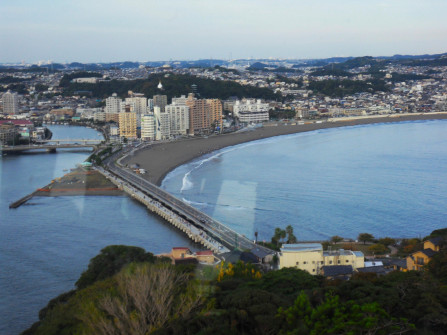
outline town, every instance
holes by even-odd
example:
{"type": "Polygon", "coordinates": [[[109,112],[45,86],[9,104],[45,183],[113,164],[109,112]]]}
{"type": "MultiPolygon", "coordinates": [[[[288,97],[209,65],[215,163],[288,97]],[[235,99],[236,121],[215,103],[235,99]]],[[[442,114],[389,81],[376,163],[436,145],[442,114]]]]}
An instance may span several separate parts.
{"type": "Polygon", "coordinates": [[[334,121],[351,117],[366,117],[421,113],[438,113],[447,112],[447,56],[439,55],[418,59],[388,59],[365,57],[343,59],[339,62],[310,62],[282,60],[239,61],[162,62],[149,65],[128,62],[106,65],[72,63],[68,65],[52,64],[1,66],[0,71],[0,92],[3,92],[0,107],[0,143],[7,145],[35,142],[48,136],[40,125],[46,123],[95,124],[104,128],[108,139],[115,142],[134,140],[148,141],[174,139],[189,136],[205,136],[238,130],[248,125],[257,125],[278,122],[288,123],[334,121]],[[212,84],[221,85],[210,88],[212,84]]]}

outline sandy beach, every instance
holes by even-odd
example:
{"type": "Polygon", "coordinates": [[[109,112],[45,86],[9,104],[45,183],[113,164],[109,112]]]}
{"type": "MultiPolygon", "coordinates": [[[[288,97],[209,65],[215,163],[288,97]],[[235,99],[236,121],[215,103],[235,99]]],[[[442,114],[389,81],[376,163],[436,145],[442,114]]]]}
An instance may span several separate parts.
{"type": "Polygon", "coordinates": [[[447,113],[440,114],[404,115],[394,115],[385,117],[352,119],[334,122],[311,123],[298,125],[284,125],[279,123],[266,126],[252,130],[227,134],[209,136],[208,138],[193,138],[170,142],[166,142],[154,144],[149,147],[137,151],[132,155],[122,160],[122,164],[138,164],[148,172],[143,176],[156,185],[160,185],[165,176],[171,171],[177,167],[189,162],[194,159],[209,153],[226,147],[261,139],[277,136],[330,128],[350,126],[366,124],[441,119],[447,119],[447,113]]]}

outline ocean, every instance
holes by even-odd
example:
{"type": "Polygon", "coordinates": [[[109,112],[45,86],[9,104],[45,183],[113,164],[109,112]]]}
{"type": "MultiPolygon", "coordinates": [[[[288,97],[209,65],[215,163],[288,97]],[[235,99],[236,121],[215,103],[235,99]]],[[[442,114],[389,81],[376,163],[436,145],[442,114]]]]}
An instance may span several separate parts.
{"type": "Polygon", "coordinates": [[[270,240],[276,227],[284,228],[291,224],[299,241],[325,240],[335,235],[356,239],[359,233],[368,232],[377,237],[423,237],[433,230],[447,226],[447,120],[432,120],[366,125],[328,129],[271,138],[230,147],[210,154],[178,168],[168,174],[162,184],[163,188],[249,238],[254,239],[257,231],[259,240],[270,240]]]}
{"type": "MultiPolygon", "coordinates": [[[[121,244],[139,246],[153,253],[169,252],[174,246],[186,246],[194,249],[194,245],[169,224],[149,212],[137,202],[126,196],[36,197],[17,209],[8,209],[9,204],[47,184],[53,179],[61,176],[69,169],[84,161],[90,154],[90,150],[68,151],[61,150],[54,154],[46,153],[32,153],[4,156],[0,157],[0,334],[18,334],[32,325],[38,318],[38,313],[52,298],[74,288],[74,284],[88,265],[89,260],[98,254],[103,247],[114,244],[121,244]]],[[[99,139],[98,132],[89,128],[69,126],[50,126],[54,138],[99,139]]]]}

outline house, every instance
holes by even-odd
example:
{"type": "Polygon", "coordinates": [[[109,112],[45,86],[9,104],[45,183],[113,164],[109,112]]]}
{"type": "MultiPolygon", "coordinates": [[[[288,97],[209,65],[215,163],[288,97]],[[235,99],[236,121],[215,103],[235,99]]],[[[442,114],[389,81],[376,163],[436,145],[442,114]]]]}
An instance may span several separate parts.
{"type": "Polygon", "coordinates": [[[442,244],[443,244],[444,241],[444,237],[440,236],[437,237],[431,238],[430,238],[424,242],[424,249],[431,249],[434,251],[439,252],[442,244]]]}
{"type": "Polygon", "coordinates": [[[407,257],[406,261],[408,270],[414,270],[419,271],[423,270],[424,266],[428,264],[433,257],[440,251],[441,246],[444,242],[444,237],[436,237],[427,239],[424,243],[424,249],[413,253],[407,257]]]}
{"type": "Polygon", "coordinates": [[[206,250],[204,251],[197,251],[195,254],[196,258],[199,263],[212,264],[214,264],[215,261],[215,257],[212,251],[210,250],[206,250]]]}
{"type": "Polygon", "coordinates": [[[407,270],[407,264],[406,259],[394,258],[384,258],[380,259],[375,259],[382,262],[385,269],[387,269],[397,271],[401,271],[406,272],[407,270]]]}
{"type": "Polygon", "coordinates": [[[323,266],[321,269],[321,275],[322,275],[328,279],[336,279],[347,280],[352,276],[353,270],[352,265],[334,265],[332,266],[323,266]]]}
{"type": "Polygon", "coordinates": [[[173,249],[172,247],[171,255],[174,260],[176,259],[193,258],[194,256],[190,249],[185,247],[174,247],[173,249]]]}
{"type": "Polygon", "coordinates": [[[266,248],[255,247],[250,250],[250,252],[256,257],[257,257],[259,263],[269,263],[273,261],[273,257],[275,253],[272,252],[266,249],[266,248]]]}
{"type": "Polygon", "coordinates": [[[424,266],[428,264],[431,259],[437,254],[437,252],[431,249],[426,249],[412,253],[410,256],[407,257],[407,269],[410,270],[414,270],[419,271],[423,270],[424,266]]]}

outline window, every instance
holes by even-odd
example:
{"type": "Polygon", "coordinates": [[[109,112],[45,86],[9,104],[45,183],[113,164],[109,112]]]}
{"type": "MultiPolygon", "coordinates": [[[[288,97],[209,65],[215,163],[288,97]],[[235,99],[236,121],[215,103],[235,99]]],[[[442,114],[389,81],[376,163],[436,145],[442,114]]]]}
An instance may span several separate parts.
{"type": "Polygon", "coordinates": [[[349,260],[346,260],[346,263],[349,263],[349,260]]]}
{"type": "Polygon", "coordinates": [[[338,264],[340,264],[340,260],[338,260],[338,264]]]}
{"type": "Polygon", "coordinates": [[[312,261],[312,264],[315,264],[315,261],[312,261]]]}
{"type": "Polygon", "coordinates": [[[304,261],[303,264],[307,264],[307,261],[304,261]]]}
{"type": "Polygon", "coordinates": [[[313,269],[312,272],[315,272],[315,269],[313,269]]]}
{"type": "Polygon", "coordinates": [[[296,265],[299,265],[299,262],[296,262],[296,265]]]}
{"type": "Polygon", "coordinates": [[[329,261],[329,264],[332,264],[332,261],[329,261]]]}

